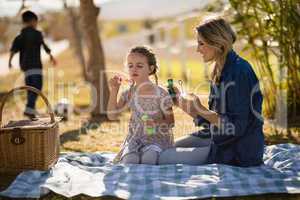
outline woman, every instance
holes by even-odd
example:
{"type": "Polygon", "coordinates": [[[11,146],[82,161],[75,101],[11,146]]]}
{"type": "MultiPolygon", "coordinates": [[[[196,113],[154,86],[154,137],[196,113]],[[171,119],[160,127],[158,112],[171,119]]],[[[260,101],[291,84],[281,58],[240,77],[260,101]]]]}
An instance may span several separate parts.
{"type": "MultiPolygon", "coordinates": [[[[211,78],[211,83],[209,99],[209,108],[204,107],[197,96],[193,95],[194,99],[190,100],[179,94],[177,97],[177,106],[188,114],[193,117],[196,125],[206,127],[202,130],[180,139],[175,143],[176,147],[202,147],[209,144],[211,147],[208,155],[200,150],[198,157],[192,152],[190,158],[201,160],[201,164],[210,163],[216,163],[232,165],[244,167],[255,166],[262,164],[264,146],[263,123],[261,118],[262,96],[259,87],[259,82],[250,64],[234,52],[232,46],[236,39],[235,33],[227,22],[223,19],[215,19],[206,22],[197,27],[198,44],[197,51],[202,55],[204,62],[214,62],[214,67],[211,78]]],[[[180,152],[177,148],[165,152],[165,155],[161,155],[160,163],[165,164],[177,162],[182,163],[180,152]]],[[[183,163],[189,164],[189,161],[183,163]]]]}

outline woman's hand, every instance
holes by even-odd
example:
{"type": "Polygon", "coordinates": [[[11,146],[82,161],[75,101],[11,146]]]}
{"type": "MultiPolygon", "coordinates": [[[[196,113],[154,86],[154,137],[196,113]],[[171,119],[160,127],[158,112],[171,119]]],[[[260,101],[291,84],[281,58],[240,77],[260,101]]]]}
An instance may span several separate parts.
{"type": "Polygon", "coordinates": [[[178,89],[176,88],[175,90],[177,95],[176,96],[177,100],[175,103],[175,105],[182,109],[185,112],[194,118],[204,110],[206,110],[206,109],[202,104],[198,96],[193,93],[189,93],[184,95],[180,93],[178,89]]]}
{"type": "Polygon", "coordinates": [[[203,106],[198,96],[193,93],[187,93],[189,94],[184,93],[184,94],[180,92],[180,90],[176,87],[174,87],[174,90],[176,94],[176,100],[175,105],[179,106],[178,104],[181,102],[187,102],[192,105],[194,105],[194,107],[198,107],[199,108],[203,107],[203,106]]]}
{"type": "Polygon", "coordinates": [[[110,89],[115,91],[118,90],[119,90],[122,80],[121,76],[117,75],[114,76],[114,77],[109,80],[109,85],[110,89]]]}
{"type": "Polygon", "coordinates": [[[193,104],[194,109],[199,111],[199,112],[203,110],[203,108],[205,108],[201,102],[200,98],[196,95],[193,93],[191,93],[187,95],[187,97],[189,100],[190,98],[193,104]]]}
{"type": "Polygon", "coordinates": [[[175,92],[176,96],[176,101],[173,101],[173,103],[177,106],[179,106],[179,101],[181,97],[181,93],[179,89],[175,86],[173,88],[175,92]]]}

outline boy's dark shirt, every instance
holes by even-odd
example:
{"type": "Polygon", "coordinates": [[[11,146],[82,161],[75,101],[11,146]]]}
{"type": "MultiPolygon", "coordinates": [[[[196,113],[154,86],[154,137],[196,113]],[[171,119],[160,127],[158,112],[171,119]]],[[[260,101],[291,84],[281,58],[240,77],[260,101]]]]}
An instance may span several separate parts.
{"type": "Polygon", "coordinates": [[[51,51],[48,47],[44,42],[43,36],[41,32],[37,30],[32,27],[26,27],[22,29],[20,34],[15,38],[12,44],[11,51],[12,52],[20,52],[19,63],[20,61],[20,66],[23,71],[25,71],[38,68],[38,69],[42,68],[41,55],[40,48],[41,50],[41,44],[44,48],[48,55],[51,51]]]}

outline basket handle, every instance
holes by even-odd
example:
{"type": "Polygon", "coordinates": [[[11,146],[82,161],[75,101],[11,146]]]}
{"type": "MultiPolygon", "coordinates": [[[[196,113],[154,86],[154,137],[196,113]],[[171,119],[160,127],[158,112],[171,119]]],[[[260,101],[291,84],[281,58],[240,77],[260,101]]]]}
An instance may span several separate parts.
{"type": "Polygon", "coordinates": [[[28,90],[37,94],[42,97],[42,98],[46,104],[48,111],[49,114],[51,119],[51,123],[54,123],[55,121],[55,116],[52,109],[50,104],[46,96],[39,90],[33,87],[29,86],[20,86],[22,87],[18,87],[11,90],[3,97],[2,102],[0,108],[0,127],[2,127],[2,121],[3,109],[6,102],[8,98],[9,97],[14,93],[17,91],[24,90],[28,90]]]}

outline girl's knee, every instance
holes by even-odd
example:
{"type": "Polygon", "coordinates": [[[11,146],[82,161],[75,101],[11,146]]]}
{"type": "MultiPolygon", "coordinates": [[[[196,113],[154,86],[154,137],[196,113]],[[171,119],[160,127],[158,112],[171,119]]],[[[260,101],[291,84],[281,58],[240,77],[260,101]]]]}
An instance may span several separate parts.
{"type": "Polygon", "coordinates": [[[154,165],[158,164],[159,156],[159,152],[152,150],[148,150],[144,152],[143,153],[141,157],[141,163],[144,164],[154,165]]]}
{"type": "Polygon", "coordinates": [[[120,162],[120,163],[125,164],[139,164],[139,160],[140,158],[138,154],[136,153],[131,153],[124,155],[120,162]]]}

